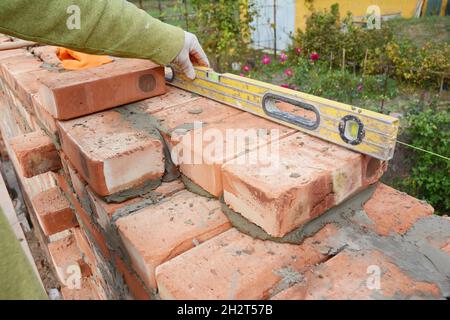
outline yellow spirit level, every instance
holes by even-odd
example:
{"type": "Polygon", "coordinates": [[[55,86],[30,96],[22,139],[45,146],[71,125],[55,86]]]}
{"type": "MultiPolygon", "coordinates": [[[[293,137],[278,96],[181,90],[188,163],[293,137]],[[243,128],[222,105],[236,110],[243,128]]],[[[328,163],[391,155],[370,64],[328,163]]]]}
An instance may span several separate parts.
{"type": "Polygon", "coordinates": [[[300,92],[259,81],[227,73],[220,74],[208,68],[196,67],[196,79],[192,81],[186,78],[169,66],[166,70],[166,79],[168,83],[174,86],[200,95],[298,130],[381,160],[388,160],[392,158],[394,153],[399,124],[398,119],[382,114],[300,92]]]}

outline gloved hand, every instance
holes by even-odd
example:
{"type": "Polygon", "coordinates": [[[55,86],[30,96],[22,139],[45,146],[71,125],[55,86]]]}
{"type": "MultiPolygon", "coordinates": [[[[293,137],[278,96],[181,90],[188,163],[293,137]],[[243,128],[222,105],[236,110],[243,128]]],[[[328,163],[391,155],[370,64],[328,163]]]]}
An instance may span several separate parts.
{"type": "Polygon", "coordinates": [[[175,65],[178,66],[183,73],[190,79],[195,79],[195,74],[194,65],[200,66],[209,67],[209,63],[208,59],[197,38],[194,34],[185,31],[185,36],[184,45],[182,49],[176,58],[171,62],[175,65]]]}

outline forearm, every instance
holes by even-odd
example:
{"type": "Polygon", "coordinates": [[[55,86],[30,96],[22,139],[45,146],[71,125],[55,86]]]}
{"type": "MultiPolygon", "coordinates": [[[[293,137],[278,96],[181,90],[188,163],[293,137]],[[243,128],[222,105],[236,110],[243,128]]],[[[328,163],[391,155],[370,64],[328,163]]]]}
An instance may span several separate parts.
{"type": "Polygon", "coordinates": [[[129,2],[121,0],[38,0],[9,0],[0,2],[0,32],[24,39],[48,44],[61,46],[83,52],[95,54],[106,54],[114,56],[148,59],[160,64],[166,64],[172,61],[182,48],[184,40],[184,32],[180,29],[166,24],[152,17],[129,2]],[[68,13],[68,8],[73,5],[80,7],[80,23],[79,28],[71,28],[70,22],[75,21],[70,19],[68,28],[67,22],[74,12],[68,13]]]}

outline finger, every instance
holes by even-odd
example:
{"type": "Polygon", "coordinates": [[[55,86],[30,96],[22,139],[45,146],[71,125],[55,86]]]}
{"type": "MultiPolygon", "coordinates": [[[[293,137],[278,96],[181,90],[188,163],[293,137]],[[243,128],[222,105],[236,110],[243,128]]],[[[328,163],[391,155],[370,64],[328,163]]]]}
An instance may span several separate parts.
{"type": "Polygon", "coordinates": [[[208,67],[210,66],[208,58],[200,44],[197,38],[196,37],[194,45],[190,53],[193,51],[194,52],[200,57],[196,58],[204,64],[204,66],[208,67]]]}
{"type": "Polygon", "coordinates": [[[188,59],[187,59],[183,61],[182,66],[182,71],[188,79],[194,80],[196,76],[195,70],[193,65],[191,61],[188,59]]]}
{"type": "Polygon", "coordinates": [[[191,51],[190,54],[190,59],[193,64],[199,66],[209,67],[209,65],[208,61],[202,60],[204,59],[199,53],[195,51],[191,51]]]}

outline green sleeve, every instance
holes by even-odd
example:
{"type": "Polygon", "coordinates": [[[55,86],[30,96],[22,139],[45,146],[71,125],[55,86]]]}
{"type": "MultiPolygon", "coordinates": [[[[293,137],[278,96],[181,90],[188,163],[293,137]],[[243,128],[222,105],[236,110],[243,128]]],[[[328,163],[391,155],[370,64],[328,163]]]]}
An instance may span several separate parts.
{"type": "Polygon", "coordinates": [[[184,33],[182,29],[166,24],[152,17],[142,10],[138,9],[135,5],[123,0],[28,0],[0,0],[0,33],[11,35],[16,37],[41,43],[60,46],[87,53],[96,54],[104,54],[122,57],[148,59],[162,65],[167,64],[173,60],[181,50],[184,43],[184,33]],[[79,7],[80,18],[79,30],[75,18],[79,7]]]}
{"type": "Polygon", "coordinates": [[[23,250],[18,240],[12,230],[2,210],[0,208],[0,296],[0,300],[44,300],[48,299],[46,294],[23,250]]]}

